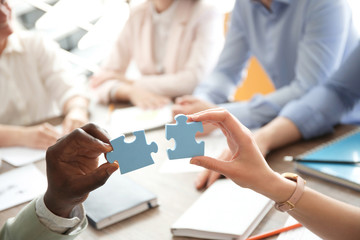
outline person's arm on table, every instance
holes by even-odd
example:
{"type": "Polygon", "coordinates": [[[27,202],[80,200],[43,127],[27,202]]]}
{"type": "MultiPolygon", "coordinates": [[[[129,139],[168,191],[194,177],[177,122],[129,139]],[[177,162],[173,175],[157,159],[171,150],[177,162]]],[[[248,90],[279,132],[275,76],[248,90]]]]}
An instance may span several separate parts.
{"type": "Polygon", "coordinates": [[[29,204],[14,218],[8,220],[1,230],[0,237],[1,240],[14,239],[41,240],[54,239],[73,239],[80,234],[83,229],[88,225],[85,216],[81,203],[87,198],[89,192],[103,185],[112,173],[118,169],[118,163],[106,163],[98,167],[98,155],[112,150],[107,134],[102,130],[93,124],[88,124],[83,127],[75,130],[68,135],[62,138],[54,145],[49,148],[46,153],[48,188],[43,197],[33,201],[29,204]]]}
{"type": "MultiPolygon", "coordinates": [[[[224,109],[212,109],[188,116],[189,121],[201,121],[204,123],[214,124],[220,127],[227,139],[232,156],[230,161],[223,161],[205,156],[195,157],[191,159],[191,163],[216,171],[231,179],[240,186],[251,189],[279,203],[287,201],[293,193],[296,186],[296,183],[283,177],[271,169],[264,158],[253,137],[251,132],[244,126],[232,115],[224,109]]],[[[305,187],[304,191],[294,208],[287,212],[291,215],[306,227],[324,239],[358,239],[360,235],[360,230],[359,226],[360,218],[360,209],[328,197],[309,188],[305,187]]]]}
{"type": "Polygon", "coordinates": [[[82,126],[86,124],[89,120],[89,109],[88,111],[89,104],[89,100],[86,98],[82,96],[75,96],[73,97],[72,97],[66,101],[63,107],[64,119],[62,124],[63,128],[63,132],[66,134],[77,128],[82,126]]]}
{"type": "Polygon", "coordinates": [[[351,110],[360,98],[360,80],[359,82],[360,70],[358,64],[360,61],[360,43],[356,48],[336,72],[326,83],[318,86],[311,91],[302,98],[290,103],[280,112],[280,116],[291,120],[296,125],[304,139],[308,139],[333,131],[333,126],[339,122],[343,114],[351,110]]]}
{"type": "Polygon", "coordinates": [[[151,91],[133,83],[117,82],[114,87],[111,91],[110,96],[111,101],[118,102],[124,101],[128,101],[134,105],[139,107],[143,109],[154,109],[162,107],[171,102],[171,100],[169,97],[158,94],[151,91]]]}
{"type": "Polygon", "coordinates": [[[42,149],[46,149],[50,146],[53,145],[60,136],[60,134],[56,131],[55,127],[46,122],[42,124],[28,127],[24,126],[0,125],[0,147],[9,147],[20,146],[32,148],[42,149]]]}

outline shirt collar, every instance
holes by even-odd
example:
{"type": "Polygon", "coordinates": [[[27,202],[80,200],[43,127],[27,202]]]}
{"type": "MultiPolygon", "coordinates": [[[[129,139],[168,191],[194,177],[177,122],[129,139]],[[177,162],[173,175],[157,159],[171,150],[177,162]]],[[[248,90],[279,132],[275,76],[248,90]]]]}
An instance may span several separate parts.
{"type": "Polygon", "coordinates": [[[22,52],[24,50],[19,38],[17,34],[13,33],[8,37],[6,46],[3,52],[3,53],[22,52]]]}
{"type": "Polygon", "coordinates": [[[178,1],[174,1],[169,8],[164,11],[161,13],[159,13],[157,12],[153,3],[151,5],[152,17],[153,15],[154,20],[159,20],[160,18],[165,19],[171,18],[174,12],[175,12],[176,6],[178,1]]]}

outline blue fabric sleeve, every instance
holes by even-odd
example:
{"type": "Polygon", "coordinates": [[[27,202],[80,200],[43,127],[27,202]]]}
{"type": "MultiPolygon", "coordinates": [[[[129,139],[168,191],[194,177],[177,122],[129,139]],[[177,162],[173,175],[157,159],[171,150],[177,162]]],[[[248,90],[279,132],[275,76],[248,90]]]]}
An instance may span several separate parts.
{"type": "Polygon", "coordinates": [[[216,104],[223,103],[228,101],[229,96],[233,94],[241,79],[241,73],[250,56],[249,44],[243,30],[243,23],[240,14],[240,1],[236,1],[232,15],[229,29],[226,38],[225,44],[215,68],[211,74],[205,79],[199,85],[194,91],[194,95],[202,99],[216,104]]]}
{"type": "Polygon", "coordinates": [[[316,87],[302,98],[292,102],[281,111],[280,115],[289,119],[297,126],[302,134],[303,138],[308,139],[329,132],[333,129],[333,126],[339,122],[342,115],[351,110],[354,105],[359,101],[360,97],[360,43],[351,55],[344,63],[337,72],[333,75],[329,81],[316,87]]]}

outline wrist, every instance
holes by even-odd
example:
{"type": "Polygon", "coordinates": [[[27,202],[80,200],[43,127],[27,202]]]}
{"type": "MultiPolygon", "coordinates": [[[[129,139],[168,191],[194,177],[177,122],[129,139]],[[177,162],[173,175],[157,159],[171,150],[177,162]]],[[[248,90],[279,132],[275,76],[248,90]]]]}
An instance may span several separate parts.
{"type": "Polygon", "coordinates": [[[255,141],[264,157],[265,156],[266,156],[268,152],[269,152],[272,150],[271,145],[271,137],[269,138],[270,135],[268,134],[266,129],[262,128],[259,129],[259,130],[254,133],[254,137],[255,141]]]}
{"type": "Polygon", "coordinates": [[[110,100],[117,101],[126,101],[130,100],[131,95],[133,91],[133,87],[132,84],[131,84],[120,82],[115,87],[116,89],[112,95],[112,99],[110,100]]]}
{"type": "Polygon", "coordinates": [[[305,180],[300,177],[299,175],[293,173],[289,173],[287,172],[282,174],[282,178],[283,177],[291,181],[296,182],[296,186],[293,192],[289,198],[286,201],[276,202],[275,207],[278,210],[282,212],[286,212],[290,210],[293,210],[305,191],[305,180]]]}
{"type": "Polygon", "coordinates": [[[54,196],[48,189],[44,195],[44,203],[47,208],[54,214],[61,217],[66,218],[68,218],[70,215],[72,211],[72,210],[77,204],[73,203],[69,203],[69,201],[63,200],[62,200],[58,197],[54,196]]]}
{"type": "MultiPolygon", "coordinates": [[[[14,127],[13,132],[13,136],[18,136],[19,144],[22,146],[28,146],[29,144],[29,137],[30,131],[29,127],[26,127],[20,126],[18,127],[14,127]]],[[[16,141],[15,142],[16,144],[16,141]]]]}
{"type": "Polygon", "coordinates": [[[87,106],[73,106],[75,107],[71,107],[67,112],[65,116],[65,117],[70,115],[81,116],[84,118],[88,118],[90,117],[90,113],[87,106]]]}
{"type": "Polygon", "coordinates": [[[285,178],[278,173],[274,172],[272,172],[272,173],[268,178],[264,178],[263,184],[259,185],[262,187],[257,192],[261,193],[262,194],[276,202],[283,202],[289,199],[292,194],[293,193],[296,186],[296,183],[285,178]]]}

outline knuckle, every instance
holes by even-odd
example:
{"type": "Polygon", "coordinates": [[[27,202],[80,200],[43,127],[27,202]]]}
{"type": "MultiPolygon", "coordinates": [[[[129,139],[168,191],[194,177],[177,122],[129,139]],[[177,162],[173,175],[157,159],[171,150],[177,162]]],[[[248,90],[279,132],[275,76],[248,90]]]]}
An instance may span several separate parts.
{"type": "Polygon", "coordinates": [[[98,129],[99,128],[96,124],[92,123],[87,123],[85,126],[89,129],[98,129]]]}
{"type": "Polygon", "coordinates": [[[104,176],[99,175],[95,175],[96,180],[95,183],[95,187],[98,187],[96,188],[103,186],[106,182],[107,178],[102,177],[104,176]]]}
{"type": "Polygon", "coordinates": [[[74,129],[70,135],[75,135],[76,136],[84,134],[83,133],[83,131],[81,129],[77,128],[75,129],[74,129]]]}

